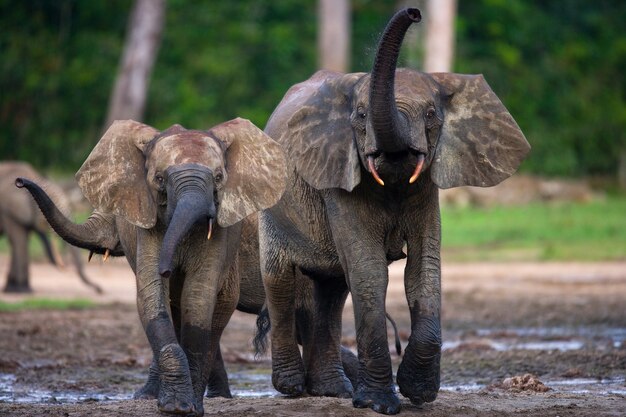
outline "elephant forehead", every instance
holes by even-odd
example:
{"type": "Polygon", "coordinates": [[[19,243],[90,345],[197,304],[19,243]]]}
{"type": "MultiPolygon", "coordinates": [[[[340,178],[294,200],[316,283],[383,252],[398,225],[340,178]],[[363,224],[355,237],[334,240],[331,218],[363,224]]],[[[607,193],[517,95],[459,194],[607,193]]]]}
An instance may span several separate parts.
{"type": "MultiPolygon", "coordinates": [[[[435,86],[433,81],[428,74],[409,69],[397,69],[394,81],[394,88],[396,99],[403,97],[407,97],[422,103],[426,103],[432,101],[433,96],[436,92],[435,86]]],[[[357,95],[365,97],[369,94],[371,79],[369,73],[357,87],[357,95]]]]}
{"type": "Polygon", "coordinates": [[[160,163],[169,166],[190,163],[195,163],[207,166],[213,168],[222,165],[222,152],[221,148],[214,139],[200,132],[186,132],[182,133],[160,138],[155,146],[153,153],[154,159],[160,163]]]}

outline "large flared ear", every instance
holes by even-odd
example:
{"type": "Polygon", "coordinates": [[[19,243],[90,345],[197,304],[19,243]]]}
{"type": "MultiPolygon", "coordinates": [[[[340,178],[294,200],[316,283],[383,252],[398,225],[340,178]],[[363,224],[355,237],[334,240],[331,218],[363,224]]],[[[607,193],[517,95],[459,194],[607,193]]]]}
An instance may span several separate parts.
{"type": "Polygon", "coordinates": [[[209,133],[226,144],[226,165],[227,179],[219,193],[219,207],[217,219],[220,226],[225,227],[232,225],[253,213],[266,209],[276,204],[284,192],[287,176],[285,155],[280,145],[248,120],[238,118],[213,127],[209,133]]]}
{"type": "Polygon", "coordinates": [[[156,129],[144,124],[132,120],[114,121],[96,145],[77,173],[76,178],[83,193],[95,209],[105,213],[111,213],[122,217],[134,225],[144,228],[152,228],[156,222],[157,207],[149,191],[146,181],[145,159],[143,149],[158,133],[156,129]]]}
{"type": "Polygon", "coordinates": [[[431,178],[441,189],[467,185],[484,187],[496,185],[513,174],[530,150],[530,146],[516,122],[486,82],[482,75],[467,75],[444,73],[430,74],[443,87],[444,95],[448,96],[444,116],[444,122],[431,167],[431,178]]]}
{"type": "Polygon", "coordinates": [[[352,92],[355,85],[363,75],[362,73],[344,74],[326,71],[320,71],[307,81],[299,85],[296,94],[303,94],[308,96],[289,119],[281,132],[282,139],[277,139],[286,149],[289,159],[293,162],[298,173],[307,183],[317,189],[340,188],[350,191],[359,184],[361,177],[359,157],[350,120],[352,92]]]}

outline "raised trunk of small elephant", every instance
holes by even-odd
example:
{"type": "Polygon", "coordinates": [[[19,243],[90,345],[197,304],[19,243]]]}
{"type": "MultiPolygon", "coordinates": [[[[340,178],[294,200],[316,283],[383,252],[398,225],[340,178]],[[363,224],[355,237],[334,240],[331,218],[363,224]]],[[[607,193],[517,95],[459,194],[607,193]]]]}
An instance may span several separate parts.
{"type": "Polygon", "coordinates": [[[15,185],[19,188],[26,188],[31,194],[48,222],[55,232],[64,240],[68,243],[74,246],[89,250],[95,253],[103,254],[108,248],[112,256],[119,256],[123,255],[122,249],[117,248],[117,238],[113,236],[102,236],[101,230],[108,230],[113,227],[98,213],[93,213],[84,224],[75,224],[64,215],[49,197],[42,188],[32,181],[22,178],[18,178],[15,185]]]}
{"type": "Polygon", "coordinates": [[[420,11],[416,9],[406,9],[399,12],[391,19],[381,37],[371,74],[370,89],[370,110],[372,126],[375,135],[377,149],[382,152],[390,153],[406,151],[408,147],[408,130],[407,121],[399,112],[397,108],[394,93],[395,81],[395,74],[400,48],[406,32],[412,23],[421,21],[420,11]]]}

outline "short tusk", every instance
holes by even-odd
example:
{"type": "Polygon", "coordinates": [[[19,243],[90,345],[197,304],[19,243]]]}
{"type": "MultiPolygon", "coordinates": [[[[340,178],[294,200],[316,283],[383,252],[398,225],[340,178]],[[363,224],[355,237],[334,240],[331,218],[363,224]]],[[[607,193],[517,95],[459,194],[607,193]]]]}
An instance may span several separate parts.
{"type": "Polygon", "coordinates": [[[368,166],[372,175],[377,182],[382,186],[384,186],[384,182],[380,177],[377,172],[374,163],[374,157],[372,156],[368,156],[367,161],[368,159],[368,166]]]}
{"type": "Polygon", "coordinates": [[[109,258],[110,254],[110,250],[108,249],[106,249],[104,254],[103,257],[103,262],[106,262],[109,258]]]}
{"type": "Polygon", "coordinates": [[[208,232],[207,236],[207,240],[210,240],[212,235],[213,222],[213,218],[210,218],[209,221],[208,232]]]}
{"type": "Polygon", "coordinates": [[[418,161],[414,171],[412,175],[409,180],[410,184],[414,183],[419,176],[422,170],[424,162],[424,155],[419,153],[418,157],[418,161]]]}
{"type": "Polygon", "coordinates": [[[90,262],[94,254],[94,251],[90,251],[89,254],[88,258],[88,262],[90,262]]]}

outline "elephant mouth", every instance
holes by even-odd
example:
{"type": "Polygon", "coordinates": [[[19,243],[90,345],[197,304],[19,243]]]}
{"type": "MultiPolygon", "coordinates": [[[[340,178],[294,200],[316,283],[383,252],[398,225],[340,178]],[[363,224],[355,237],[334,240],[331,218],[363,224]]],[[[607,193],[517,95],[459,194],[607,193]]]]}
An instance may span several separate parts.
{"type": "Polygon", "coordinates": [[[425,153],[412,149],[408,151],[389,153],[383,153],[379,151],[368,153],[366,156],[368,170],[377,183],[384,187],[385,184],[378,171],[376,162],[383,163],[382,159],[384,158],[384,164],[396,166],[404,165],[404,161],[408,160],[415,161],[412,173],[408,180],[409,184],[413,184],[417,179],[423,170],[425,158],[426,157],[425,153]]]}

